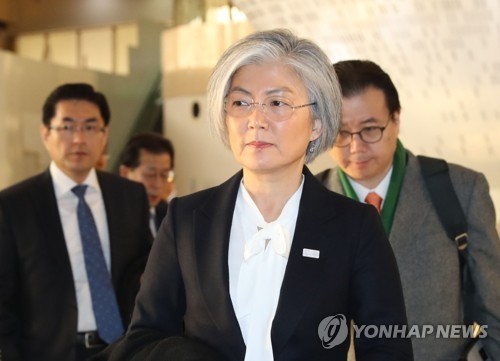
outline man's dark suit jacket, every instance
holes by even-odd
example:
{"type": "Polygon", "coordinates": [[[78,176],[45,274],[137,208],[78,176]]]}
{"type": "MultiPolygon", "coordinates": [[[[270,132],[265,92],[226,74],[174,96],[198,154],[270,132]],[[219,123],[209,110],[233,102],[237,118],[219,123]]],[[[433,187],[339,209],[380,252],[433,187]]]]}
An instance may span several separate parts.
{"type": "Polygon", "coordinates": [[[155,223],[158,230],[160,226],[167,213],[168,209],[168,204],[166,201],[162,200],[156,205],[155,210],[155,223]]]}
{"type": "MultiPolygon", "coordinates": [[[[373,207],[359,203],[325,189],[305,167],[305,179],[294,236],[271,332],[275,361],[311,360],[318,361],[346,360],[349,343],[349,336],[340,344],[331,348],[324,347],[319,334],[320,323],[328,316],[345,315],[348,324],[352,318],[360,325],[406,325],[405,309],[397,265],[379,218],[373,207]],[[303,257],[304,249],[319,250],[319,258],[303,257]]],[[[164,337],[181,335],[204,344],[222,355],[226,361],[243,361],[245,354],[245,346],[229,293],[228,246],[235,203],[242,176],[240,172],[222,185],[184,197],[176,198],[170,202],[168,215],[155,240],[142,281],[130,329],[125,338],[113,345],[110,360],[163,360],[162,356],[169,353],[169,344],[164,337]]],[[[361,338],[356,340],[358,361],[413,360],[410,339],[361,338]]]]}
{"type": "MultiPolygon", "coordinates": [[[[124,277],[126,284],[124,288],[125,292],[121,293],[121,297],[124,303],[127,304],[129,309],[133,310],[134,305],[136,296],[140,287],[142,275],[147,261],[148,255],[139,259],[133,264],[129,267],[127,272],[124,277]]],[[[161,224],[167,213],[168,207],[168,202],[161,200],[155,208],[155,224],[157,231],[161,224]]],[[[152,236],[151,241],[155,240],[152,236]]]]}
{"type": "MultiPolygon", "coordinates": [[[[50,173],[46,171],[0,192],[0,340],[1,360],[71,361],[74,357],[74,349],[77,330],[77,304],[71,266],[65,241],[50,173]]],[[[130,320],[131,310],[124,305],[120,296],[127,284],[122,278],[130,264],[148,252],[150,241],[148,202],[143,185],[107,173],[97,172],[106,211],[109,231],[112,281],[116,291],[122,317],[126,326],[130,320]]]]}

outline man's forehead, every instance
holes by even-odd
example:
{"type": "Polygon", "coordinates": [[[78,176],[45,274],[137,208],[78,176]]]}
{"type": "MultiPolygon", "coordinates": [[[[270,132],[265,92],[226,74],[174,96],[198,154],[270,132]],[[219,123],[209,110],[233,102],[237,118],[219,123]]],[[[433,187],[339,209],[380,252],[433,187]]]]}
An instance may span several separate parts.
{"type": "Polygon", "coordinates": [[[69,99],[67,100],[62,100],[56,103],[55,110],[55,117],[61,117],[68,121],[76,121],[85,122],[103,120],[99,107],[95,104],[91,102],[83,100],[73,99],[69,99]]]}
{"type": "Polygon", "coordinates": [[[62,99],[56,102],[56,108],[65,107],[83,107],[95,109],[99,112],[99,106],[95,103],[91,101],[83,99],[80,99],[73,98],[69,99],[62,99]]]}
{"type": "Polygon", "coordinates": [[[169,168],[171,164],[171,156],[168,152],[164,152],[158,153],[151,152],[145,149],[140,149],[139,154],[139,159],[142,164],[144,162],[149,163],[148,161],[154,162],[158,163],[159,162],[166,164],[169,168]]]}
{"type": "Polygon", "coordinates": [[[375,117],[370,116],[366,118],[357,119],[353,118],[347,118],[343,117],[341,122],[341,126],[343,127],[352,126],[368,126],[383,123],[383,121],[384,120],[375,118],[375,117]]]}

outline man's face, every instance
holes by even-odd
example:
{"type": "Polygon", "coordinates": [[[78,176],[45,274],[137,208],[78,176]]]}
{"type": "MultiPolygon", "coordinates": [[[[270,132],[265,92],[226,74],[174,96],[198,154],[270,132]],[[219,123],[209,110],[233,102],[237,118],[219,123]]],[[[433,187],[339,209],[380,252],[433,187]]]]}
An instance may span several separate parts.
{"type": "Polygon", "coordinates": [[[339,167],[349,176],[366,187],[372,189],[376,187],[385,176],[391,167],[399,133],[399,112],[393,113],[392,118],[387,107],[385,96],[382,90],[373,87],[369,87],[359,94],[343,99],[342,121],[340,130],[354,133],[370,127],[386,127],[379,142],[369,144],[363,141],[358,134],[352,136],[350,144],[344,147],[333,146],[330,154],[339,167]]]}
{"type": "Polygon", "coordinates": [[[122,165],[120,168],[120,175],[134,181],[142,183],[145,186],[149,201],[150,207],[155,207],[161,200],[165,192],[165,188],[168,181],[171,169],[171,156],[167,153],[161,153],[157,154],[151,153],[141,148],[139,158],[139,166],[133,169],[122,165]]]}
{"type": "Polygon", "coordinates": [[[50,121],[50,127],[42,125],[40,129],[41,137],[50,157],[62,172],[79,184],[83,182],[104,150],[108,138],[109,130],[105,125],[98,106],[93,103],[83,100],[63,100],[56,104],[54,117],[50,121]]]}

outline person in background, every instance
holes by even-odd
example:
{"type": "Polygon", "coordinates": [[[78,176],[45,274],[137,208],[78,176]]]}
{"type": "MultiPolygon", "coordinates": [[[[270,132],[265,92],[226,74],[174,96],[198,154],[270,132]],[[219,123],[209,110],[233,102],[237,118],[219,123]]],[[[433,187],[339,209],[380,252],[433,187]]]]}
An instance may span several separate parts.
{"type": "MultiPolygon", "coordinates": [[[[377,213],[373,208],[326,190],[305,165],[333,145],[340,119],[341,96],[339,87],[328,57],[318,46],[285,30],[273,30],[255,33],[241,40],[226,50],[216,65],[208,85],[209,121],[225,145],[229,147],[243,169],[221,185],[186,196],[173,199],[153,245],[137,300],[132,323],[125,337],[113,345],[109,360],[121,360],[129,356],[131,360],[216,360],[239,361],[302,360],[345,360],[349,345],[348,324],[351,320],[367,325],[406,325],[403,297],[396,262],[377,213]],[[197,358],[188,358],[178,351],[183,350],[192,357],[192,342],[198,345],[197,358]]],[[[411,341],[399,338],[372,338],[363,336],[355,340],[359,360],[412,360],[411,341]]]]}
{"type": "MultiPolygon", "coordinates": [[[[348,60],[333,64],[342,90],[342,120],[340,130],[330,154],[338,166],[318,175],[331,190],[371,204],[376,203],[396,257],[401,275],[409,325],[464,325],[464,301],[462,292],[460,263],[457,247],[448,237],[430,200],[418,160],[409,150],[405,149],[398,137],[401,121],[401,107],[397,90],[388,74],[372,61],[348,60]]],[[[485,349],[494,360],[500,358],[500,242],[495,226],[495,212],[485,177],[481,174],[455,164],[449,164],[449,172],[453,185],[466,216],[469,231],[467,248],[468,264],[475,290],[475,302],[470,314],[465,316],[487,326],[487,336],[483,341],[485,349]]],[[[432,361],[458,360],[462,353],[466,342],[463,338],[441,338],[434,335],[412,338],[415,361],[432,361]]]]}
{"type": "Polygon", "coordinates": [[[119,171],[120,175],[131,180],[142,183],[145,186],[149,201],[150,211],[150,226],[153,236],[156,236],[157,230],[166,214],[168,206],[165,197],[165,191],[168,185],[174,181],[174,148],[171,141],[158,134],[152,133],[142,133],[134,136],[128,141],[122,153],[119,171]]]}
{"type": "Polygon", "coordinates": [[[108,173],[94,170],[94,165],[106,146],[109,132],[110,111],[105,96],[83,82],[60,85],[48,96],[43,107],[43,122],[40,127],[41,138],[52,162],[47,170],[0,192],[0,360],[5,361],[17,360],[30,361],[82,361],[101,350],[124,332],[130,320],[131,309],[127,308],[120,295],[128,286],[123,277],[130,264],[143,257],[149,250],[148,202],[144,188],[136,183],[108,173]]]}

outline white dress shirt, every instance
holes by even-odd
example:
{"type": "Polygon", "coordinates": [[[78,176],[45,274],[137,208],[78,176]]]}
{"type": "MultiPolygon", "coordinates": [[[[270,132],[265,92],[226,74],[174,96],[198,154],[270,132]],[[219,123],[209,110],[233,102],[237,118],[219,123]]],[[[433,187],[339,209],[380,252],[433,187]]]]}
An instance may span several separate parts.
{"type": "Polygon", "coordinates": [[[149,212],[149,227],[153,238],[155,238],[157,234],[156,217],[156,211],[155,207],[150,207],[149,212]]]}
{"type": "MultiPolygon", "coordinates": [[[[53,183],[61,222],[71,265],[75,287],[78,310],[78,318],[77,331],[80,332],[96,330],[96,324],[88,282],[77,216],[78,197],[72,192],[72,188],[79,185],[66,175],[52,162],[49,168],[53,183]]],[[[95,221],[108,270],[110,270],[110,255],[109,236],[107,218],[104,203],[95,170],[93,168],[82,184],[88,185],[85,195],[85,199],[89,206],[93,215],[95,221]]]]}
{"type": "Polygon", "coordinates": [[[301,185],[286,203],[280,215],[275,221],[267,223],[242,183],[241,182],[236,201],[231,230],[228,255],[230,294],[232,302],[246,346],[245,361],[273,361],[273,354],[271,340],[271,328],[278,302],[280,290],[287,263],[295,228],[304,180],[302,179],[301,185]]]}
{"type": "Polygon", "coordinates": [[[393,169],[392,165],[390,169],[380,183],[376,187],[372,189],[365,187],[348,176],[348,179],[352,186],[360,202],[365,202],[366,197],[370,192],[374,192],[378,194],[382,198],[382,202],[380,208],[381,210],[385,201],[388,190],[393,169]]]}

